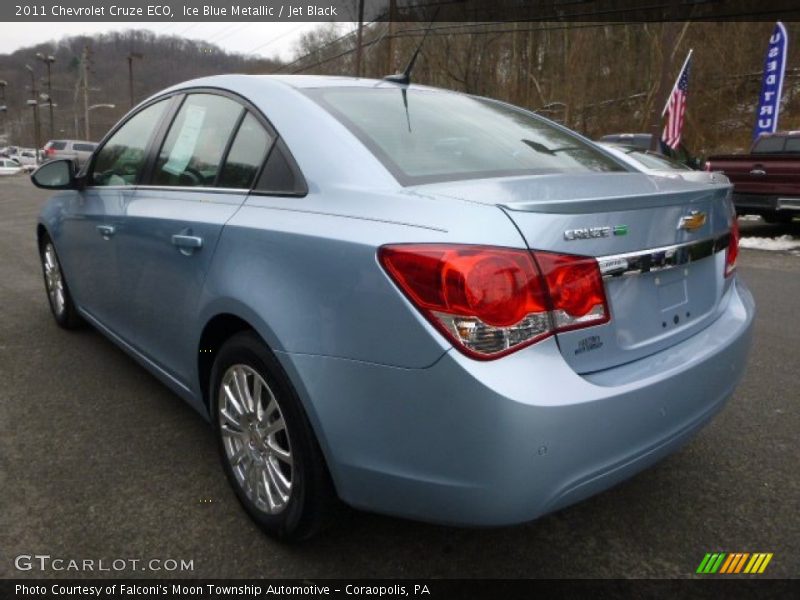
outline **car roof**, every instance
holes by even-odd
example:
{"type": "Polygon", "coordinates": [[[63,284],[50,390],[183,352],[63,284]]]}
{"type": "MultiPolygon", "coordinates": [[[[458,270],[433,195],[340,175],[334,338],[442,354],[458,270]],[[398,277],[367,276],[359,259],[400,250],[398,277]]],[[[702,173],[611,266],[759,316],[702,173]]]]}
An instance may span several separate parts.
{"type": "Polygon", "coordinates": [[[459,93],[454,91],[416,84],[404,85],[380,79],[361,78],[345,76],[271,74],[261,75],[239,74],[228,74],[200,78],[180,83],[160,92],[155,95],[161,95],[166,92],[197,87],[217,87],[239,92],[244,88],[251,90],[256,87],[260,88],[264,91],[278,87],[290,88],[298,91],[319,88],[353,87],[389,89],[422,89],[446,93],[459,93]]]}

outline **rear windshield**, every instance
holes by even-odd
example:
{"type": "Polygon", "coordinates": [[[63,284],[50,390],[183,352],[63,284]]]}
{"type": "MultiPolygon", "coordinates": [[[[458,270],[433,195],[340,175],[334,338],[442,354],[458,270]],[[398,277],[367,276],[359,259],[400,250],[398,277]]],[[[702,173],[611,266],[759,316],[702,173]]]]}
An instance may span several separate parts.
{"type": "Polygon", "coordinates": [[[518,109],[488,100],[458,94],[423,90],[356,88],[320,88],[307,90],[308,94],[355,134],[403,185],[408,185],[453,180],[537,174],[601,171],[626,171],[621,166],[579,138],[555,127],[542,119],[518,109]]]}
{"type": "Polygon", "coordinates": [[[62,150],[66,148],[66,142],[64,141],[52,141],[48,144],[49,149],[58,150],[62,150]]]}

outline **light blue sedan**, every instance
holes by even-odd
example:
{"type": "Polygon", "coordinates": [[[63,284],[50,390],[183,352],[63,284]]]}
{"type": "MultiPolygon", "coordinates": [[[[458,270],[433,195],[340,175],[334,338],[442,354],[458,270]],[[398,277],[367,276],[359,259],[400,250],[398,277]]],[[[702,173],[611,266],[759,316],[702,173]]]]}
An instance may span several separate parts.
{"type": "Polygon", "coordinates": [[[192,81],[160,92],[131,111],[100,143],[90,162],[78,173],[70,161],[52,161],[31,176],[38,186],[59,190],[42,209],[37,233],[49,302],[57,324],[71,329],[86,321],[120,346],[212,422],[226,474],[245,510],[269,533],[285,539],[302,539],[316,531],[338,498],[355,508],[449,524],[498,525],[525,522],[606,489],[678,449],[723,407],[743,373],[752,331],[754,300],[735,272],[739,240],[728,185],[693,184],[638,174],[583,137],[519,108],[500,102],[426,87],[363,79],[227,75],[192,81]]]}

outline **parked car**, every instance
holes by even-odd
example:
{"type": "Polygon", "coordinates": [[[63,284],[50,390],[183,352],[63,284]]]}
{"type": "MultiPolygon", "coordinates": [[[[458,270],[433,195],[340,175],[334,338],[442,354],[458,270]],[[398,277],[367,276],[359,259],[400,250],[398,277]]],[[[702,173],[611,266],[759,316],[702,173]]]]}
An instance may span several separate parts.
{"type": "Polygon", "coordinates": [[[629,164],[636,169],[650,175],[680,179],[702,183],[717,184],[728,184],[729,180],[724,174],[712,172],[694,170],[683,163],[663,155],[646,150],[642,150],[636,147],[601,142],[600,145],[617,158],[629,164]]]}
{"type": "Polygon", "coordinates": [[[10,157],[19,163],[24,171],[29,172],[33,171],[38,166],[39,162],[37,159],[35,150],[20,149],[18,152],[10,157]]]}
{"type": "Polygon", "coordinates": [[[756,139],[752,145],[749,154],[741,155],[718,155],[710,157],[705,166],[705,170],[720,172],[728,176],[734,186],[733,201],[738,214],[752,214],[759,215],[769,223],[790,223],[794,216],[800,216],[800,131],[789,131],[772,134],[765,134],[756,139]]]}
{"type": "Polygon", "coordinates": [[[199,79],[170,88],[146,100],[105,136],[86,169],[77,174],[72,160],[53,160],[31,176],[38,187],[60,190],[43,207],[36,230],[48,299],[56,322],[69,329],[86,320],[129,353],[212,423],[225,472],[243,507],[270,534],[287,539],[305,538],[318,528],[337,496],[354,507],[421,520],[455,524],[500,525],[528,521],[612,486],[678,449],[722,408],[745,370],[754,313],[753,297],[736,275],[738,235],[728,188],[646,176],[605,154],[587,139],[525,110],[498,101],[394,82],[334,77],[229,75],[199,79]]]}
{"type": "Polygon", "coordinates": [[[97,145],[95,142],[82,141],[76,140],[51,140],[46,143],[42,150],[43,159],[44,161],[63,158],[67,158],[76,161],[80,167],[89,160],[97,145]]]}
{"type": "MultiPolygon", "coordinates": [[[[598,141],[608,143],[631,146],[641,150],[651,150],[652,133],[616,133],[602,136],[598,141]]],[[[695,170],[700,169],[702,165],[702,161],[691,153],[682,142],[677,149],[673,149],[667,145],[660,139],[654,151],[658,153],[678,161],[695,170]]]]}
{"type": "Polygon", "coordinates": [[[9,158],[0,158],[0,176],[15,175],[23,171],[22,166],[18,162],[13,159],[9,158]]]}
{"type": "Polygon", "coordinates": [[[11,157],[13,155],[18,153],[19,148],[15,146],[6,146],[1,148],[0,149],[0,157],[7,158],[11,157]]]}

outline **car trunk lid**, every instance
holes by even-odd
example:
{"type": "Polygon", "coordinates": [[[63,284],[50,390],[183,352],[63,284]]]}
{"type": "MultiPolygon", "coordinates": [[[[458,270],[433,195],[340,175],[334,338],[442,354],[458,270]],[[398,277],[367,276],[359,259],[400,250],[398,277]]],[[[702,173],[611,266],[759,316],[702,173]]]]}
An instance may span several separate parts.
{"type": "Polygon", "coordinates": [[[531,250],[596,257],[600,265],[611,316],[608,323],[561,333],[557,337],[564,358],[579,373],[598,371],[641,358],[688,338],[717,317],[730,280],[724,277],[725,255],[731,221],[730,186],[698,184],[633,174],[552,175],[425,185],[425,192],[475,202],[496,204],[513,221],[531,250]]]}

